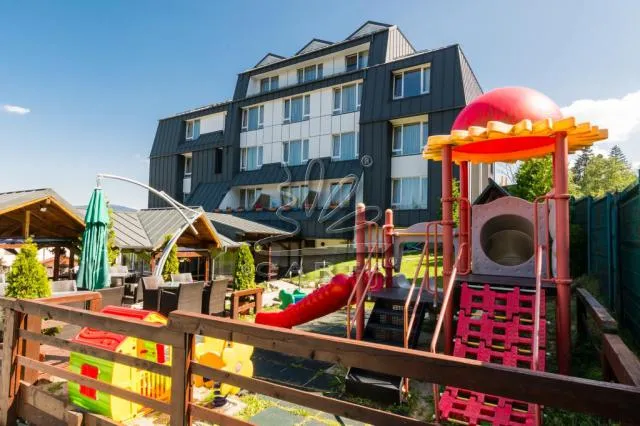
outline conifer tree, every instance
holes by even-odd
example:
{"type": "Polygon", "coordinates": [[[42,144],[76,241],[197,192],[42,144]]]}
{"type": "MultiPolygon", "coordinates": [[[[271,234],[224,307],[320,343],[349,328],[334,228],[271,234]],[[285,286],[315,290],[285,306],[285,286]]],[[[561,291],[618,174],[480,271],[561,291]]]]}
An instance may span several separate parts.
{"type": "MultiPolygon", "coordinates": [[[[169,255],[164,265],[162,273],[163,277],[165,281],[171,281],[171,274],[177,274],[179,271],[179,261],[177,255],[177,245],[175,244],[171,247],[169,255]]],[[[171,235],[166,235],[163,247],[167,247],[166,246],[172,237],[171,235]]]]}
{"type": "Polygon", "coordinates": [[[239,249],[237,254],[233,280],[233,286],[234,290],[242,290],[255,288],[255,269],[253,257],[247,244],[242,244],[239,249]]]}
{"type": "Polygon", "coordinates": [[[38,246],[29,237],[22,246],[14,261],[11,270],[7,275],[7,281],[6,296],[22,299],[31,299],[51,296],[51,289],[49,285],[46,269],[37,259],[38,246]]]}

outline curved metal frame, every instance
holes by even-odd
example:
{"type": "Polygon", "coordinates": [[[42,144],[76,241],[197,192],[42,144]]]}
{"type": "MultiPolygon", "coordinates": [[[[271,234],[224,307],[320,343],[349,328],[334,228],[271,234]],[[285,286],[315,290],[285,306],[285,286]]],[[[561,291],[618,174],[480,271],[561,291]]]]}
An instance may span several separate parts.
{"type": "Polygon", "coordinates": [[[197,236],[198,232],[193,224],[195,220],[199,218],[202,213],[198,211],[186,206],[172,198],[163,191],[158,191],[150,186],[133,179],[109,174],[98,174],[96,178],[97,187],[101,188],[102,179],[111,179],[131,183],[142,187],[160,197],[177,210],[185,220],[186,224],[177,230],[166,245],[160,258],[154,270],[153,275],[159,277],[168,258],[171,249],[177,242],[179,238],[186,229],[190,227],[197,236]],[[183,209],[195,214],[192,218],[188,218],[183,209]]]}

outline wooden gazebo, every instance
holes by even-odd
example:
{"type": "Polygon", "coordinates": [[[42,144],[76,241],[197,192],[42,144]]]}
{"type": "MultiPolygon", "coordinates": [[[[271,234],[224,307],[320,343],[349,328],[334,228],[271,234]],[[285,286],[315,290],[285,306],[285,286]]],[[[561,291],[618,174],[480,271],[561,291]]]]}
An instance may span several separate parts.
{"type": "Polygon", "coordinates": [[[53,248],[55,254],[54,258],[53,279],[58,279],[60,271],[60,257],[63,248],[69,249],[70,271],[74,266],[74,253],[85,226],[83,219],[75,209],[52,189],[36,189],[20,191],[0,193],[0,248],[7,249],[15,249],[20,247],[26,238],[31,237],[39,248],[53,248]]]}

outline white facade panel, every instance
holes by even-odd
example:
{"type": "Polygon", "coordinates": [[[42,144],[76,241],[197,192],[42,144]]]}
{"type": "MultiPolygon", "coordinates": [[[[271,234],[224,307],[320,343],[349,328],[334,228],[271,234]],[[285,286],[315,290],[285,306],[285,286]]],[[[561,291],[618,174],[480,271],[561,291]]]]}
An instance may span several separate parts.
{"type": "Polygon", "coordinates": [[[428,162],[423,159],[421,155],[408,155],[406,156],[401,156],[391,157],[391,178],[415,177],[420,176],[427,176],[428,168],[428,162]]]}
{"type": "Polygon", "coordinates": [[[320,119],[320,125],[321,123],[320,130],[320,134],[329,134],[331,133],[332,121],[332,117],[329,115],[323,115],[320,119]]]}
{"type": "Polygon", "coordinates": [[[274,125],[272,129],[273,131],[272,136],[272,140],[273,142],[277,142],[282,140],[282,125],[278,124],[276,125],[274,125]]]}
{"type": "Polygon", "coordinates": [[[311,118],[309,121],[309,136],[311,137],[320,135],[320,118],[315,117],[317,118],[311,118]]]}
{"type": "Polygon", "coordinates": [[[288,125],[289,129],[289,140],[293,140],[300,139],[301,137],[301,127],[302,123],[298,122],[299,123],[292,123],[288,125]]]}
{"type": "Polygon", "coordinates": [[[315,158],[319,158],[321,157],[320,152],[320,138],[319,136],[309,137],[309,157],[310,159],[315,158]]]}
{"type": "Polygon", "coordinates": [[[340,126],[340,132],[342,133],[355,131],[355,113],[346,113],[348,114],[343,114],[339,117],[341,117],[340,126]]]}
{"type": "Polygon", "coordinates": [[[272,153],[271,161],[272,163],[281,162],[282,162],[282,144],[281,142],[271,143],[271,155],[272,153]]]}
{"type": "Polygon", "coordinates": [[[240,147],[243,148],[247,146],[247,132],[241,132],[240,135],[240,147]]]}
{"type": "Polygon", "coordinates": [[[333,88],[325,88],[320,91],[321,105],[321,112],[320,110],[322,116],[330,116],[333,112],[333,88]]]}
{"type": "Polygon", "coordinates": [[[222,131],[224,130],[226,113],[224,112],[208,115],[200,118],[201,123],[200,126],[200,134],[211,133],[211,132],[222,131]]]}
{"type": "Polygon", "coordinates": [[[325,157],[330,157],[332,153],[331,151],[332,149],[332,136],[329,132],[329,134],[322,134],[319,139],[319,156],[320,158],[325,157]]]}
{"type": "Polygon", "coordinates": [[[257,142],[257,132],[259,131],[255,130],[257,131],[250,131],[246,132],[247,136],[247,146],[256,146],[257,142]]]}
{"type": "Polygon", "coordinates": [[[274,126],[264,127],[263,132],[262,143],[265,144],[271,143],[273,140],[273,127],[274,126]]]}
{"type": "Polygon", "coordinates": [[[341,126],[340,121],[341,123],[341,115],[336,115],[331,117],[331,133],[336,133],[336,134],[340,132],[341,126]]]}

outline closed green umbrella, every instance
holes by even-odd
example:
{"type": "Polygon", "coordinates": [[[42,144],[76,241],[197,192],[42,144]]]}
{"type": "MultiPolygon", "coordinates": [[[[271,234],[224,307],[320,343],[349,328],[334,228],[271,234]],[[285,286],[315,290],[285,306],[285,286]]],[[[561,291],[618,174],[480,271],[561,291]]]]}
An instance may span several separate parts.
{"type": "Polygon", "coordinates": [[[96,188],[93,192],[85,216],[85,229],[82,242],[82,250],[77,280],[78,287],[90,290],[97,290],[108,286],[110,282],[108,257],[107,250],[107,243],[109,218],[107,205],[101,188],[96,188]]]}

